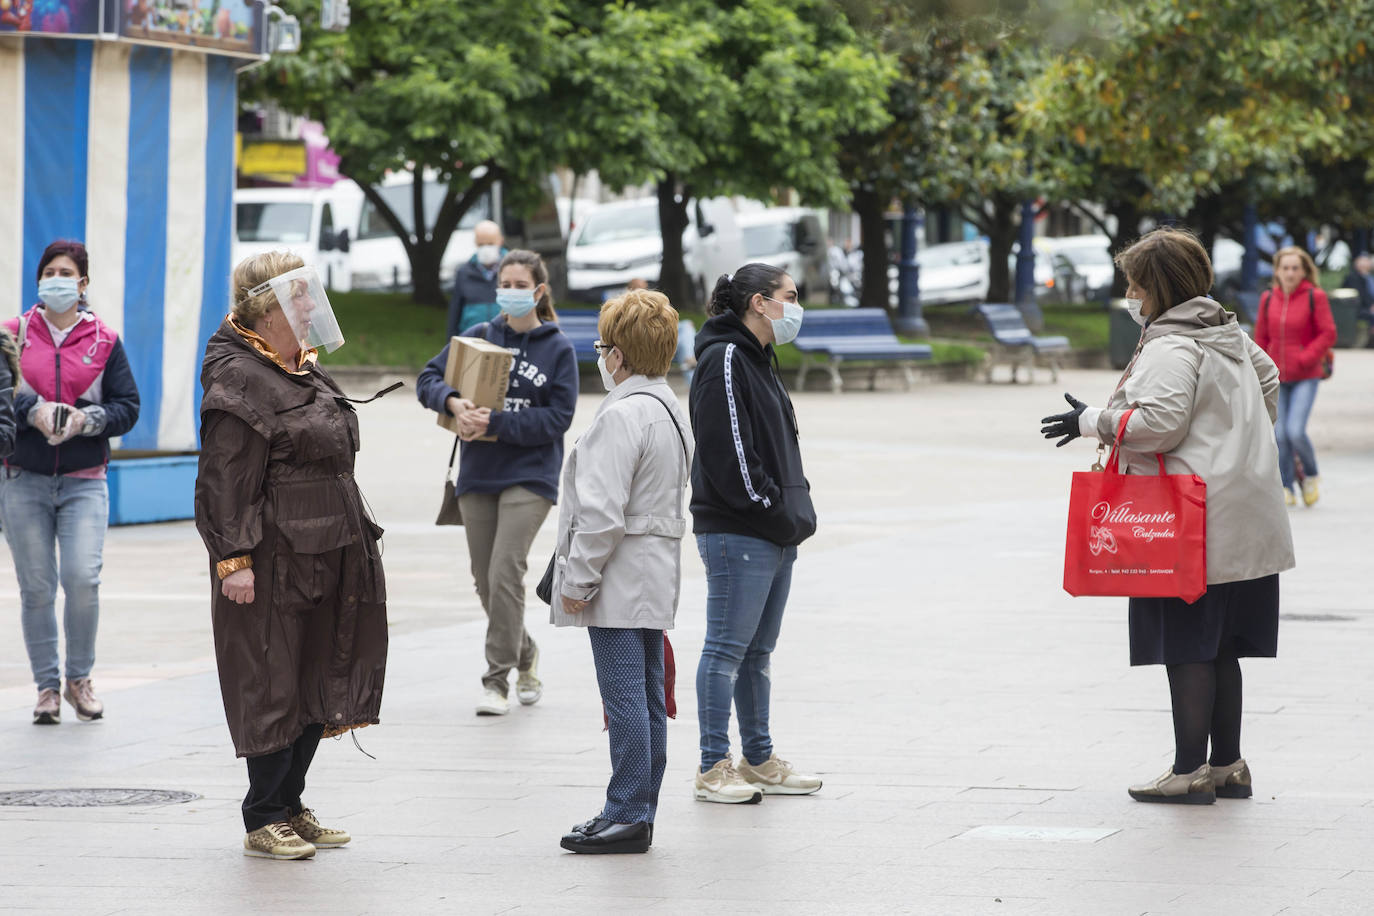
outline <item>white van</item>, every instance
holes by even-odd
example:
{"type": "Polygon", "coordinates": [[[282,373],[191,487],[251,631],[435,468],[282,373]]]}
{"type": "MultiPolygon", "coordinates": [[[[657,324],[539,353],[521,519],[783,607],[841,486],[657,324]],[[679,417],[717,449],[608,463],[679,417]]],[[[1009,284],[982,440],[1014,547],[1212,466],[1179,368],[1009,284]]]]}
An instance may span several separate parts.
{"type": "Polygon", "coordinates": [[[320,271],[327,287],[346,292],[352,287],[350,252],[357,224],[357,208],[346,193],[340,193],[337,187],[321,189],[295,188],[246,188],[234,190],[236,233],[232,246],[232,260],[235,265],[248,256],[275,250],[289,249],[320,271]]]}
{"type": "MultiPolygon", "coordinates": [[[[575,300],[599,303],[605,294],[623,289],[631,278],[640,278],[652,285],[659,280],[662,254],[657,197],[645,198],[602,204],[578,218],[567,247],[568,295],[575,300]]],[[[688,208],[689,224],[683,235],[685,269],[699,298],[703,299],[721,273],[730,273],[743,263],[738,210],[758,208],[726,197],[693,202],[688,208]]]]}
{"type": "Polygon", "coordinates": [[[824,233],[822,229],[823,211],[797,207],[773,207],[759,211],[740,214],[737,218],[742,238],[742,263],[754,261],[765,263],[786,271],[798,286],[799,298],[803,301],[827,295],[829,283],[824,233]]]}

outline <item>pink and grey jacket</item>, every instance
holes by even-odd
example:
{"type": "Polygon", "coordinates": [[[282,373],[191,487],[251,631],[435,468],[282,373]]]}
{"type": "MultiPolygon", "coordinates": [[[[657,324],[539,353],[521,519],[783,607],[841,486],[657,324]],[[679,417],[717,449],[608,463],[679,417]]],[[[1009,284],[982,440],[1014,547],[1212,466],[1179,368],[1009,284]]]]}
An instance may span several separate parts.
{"type": "Polygon", "coordinates": [[[80,319],[58,347],[38,306],[33,307],[24,315],[25,332],[21,340],[19,332],[20,318],[7,319],[2,325],[18,342],[22,378],[13,395],[17,432],[14,450],[4,464],[36,473],[58,475],[103,468],[110,458],[109,438],[127,433],[139,417],[139,398],[135,381],[118,335],[85,307],[80,309],[80,319]],[[47,444],[46,437],[30,423],[35,410],[43,401],[56,401],[80,408],[88,419],[81,433],[55,447],[47,444]]]}

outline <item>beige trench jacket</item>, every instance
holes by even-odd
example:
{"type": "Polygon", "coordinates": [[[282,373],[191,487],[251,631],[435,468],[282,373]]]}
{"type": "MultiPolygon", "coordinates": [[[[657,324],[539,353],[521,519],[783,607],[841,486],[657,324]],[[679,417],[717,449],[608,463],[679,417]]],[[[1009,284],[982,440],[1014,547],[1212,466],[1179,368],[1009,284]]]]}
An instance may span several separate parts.
{"type": "Polygon", "coordinates": [[[589,429],[577,440],[569,454],[563,472],[550,623],[559,626],[670,629],[674,623],[680,590],[681,542],[688,528],[684,513],[684,492],[689,478],[690,460],[684,462],[684,440],[689,460],[694,439],[676,397],[663,378],[635,375],[618,385],[602,402],[589,429]],[[580,613],[567,615],[562,608],[561,595],[590,601],[580,613]],[[653,396],[630,396],[637,391],[653,396]]]}
{"type": "Polygon", "coordinates": [[[1163,453],[1168,474],[1197,474],[1207,485],[1207,583],[1214,584],[1258,578],[1291,569],[1295,564],[1289,519],[1282,494],[1273,424],[1276,412],[1279,381],[1276,365],[1238,325],[1234,316],[1211,299],[1196,298],[1173,308],[1146,327],[1136,358],[1105,409],[1088,408],[1080,420],[1082,429],[1111,445],[1125,409],[1135,406],[1122,442],[1122,468],[1128,474],[1158,474],[1154,453],[1163,453]]]}

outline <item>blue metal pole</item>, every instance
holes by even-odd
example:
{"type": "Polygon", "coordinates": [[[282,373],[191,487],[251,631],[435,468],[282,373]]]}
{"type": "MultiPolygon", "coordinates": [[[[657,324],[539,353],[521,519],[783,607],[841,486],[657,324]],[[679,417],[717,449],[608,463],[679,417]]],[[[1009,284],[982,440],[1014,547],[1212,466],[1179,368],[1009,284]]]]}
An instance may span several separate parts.
{"type": "Polygon", "coordinates": [[[1015,301],[1031,331],[1043,330],[1043,315],[1036,299],[1034,271],[1035,265],[1035,257],[1033,245],[1034,235],[1035,203],[1029,200],[1022,203],[1021,216],[1016,268],[1015,301]]]}
{"type": "Polygon", "coordinates": [[[930,331],[929,326],[922,315],[919,291],[919,267],[916,259],[917,247],[917,235],[920,219],[917,209],[911,205],[906,205],[903,210],[898,278],[898,315],[895,323],[897,331],[903,334],[928,338],[930,331]]]}

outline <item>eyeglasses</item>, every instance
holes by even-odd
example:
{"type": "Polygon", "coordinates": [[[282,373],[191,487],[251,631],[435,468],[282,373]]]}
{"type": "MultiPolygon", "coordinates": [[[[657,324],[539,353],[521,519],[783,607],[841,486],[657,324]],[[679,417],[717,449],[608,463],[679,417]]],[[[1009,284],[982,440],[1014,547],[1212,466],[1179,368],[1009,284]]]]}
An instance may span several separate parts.
{"type": "Polygon", "coordinates": [[[598,340],[593,343],[593,347],[598,353],[598,355],[603,355],[613,349],[614,349],[614,345],[605,343],[600,340],[598,340]]]}

